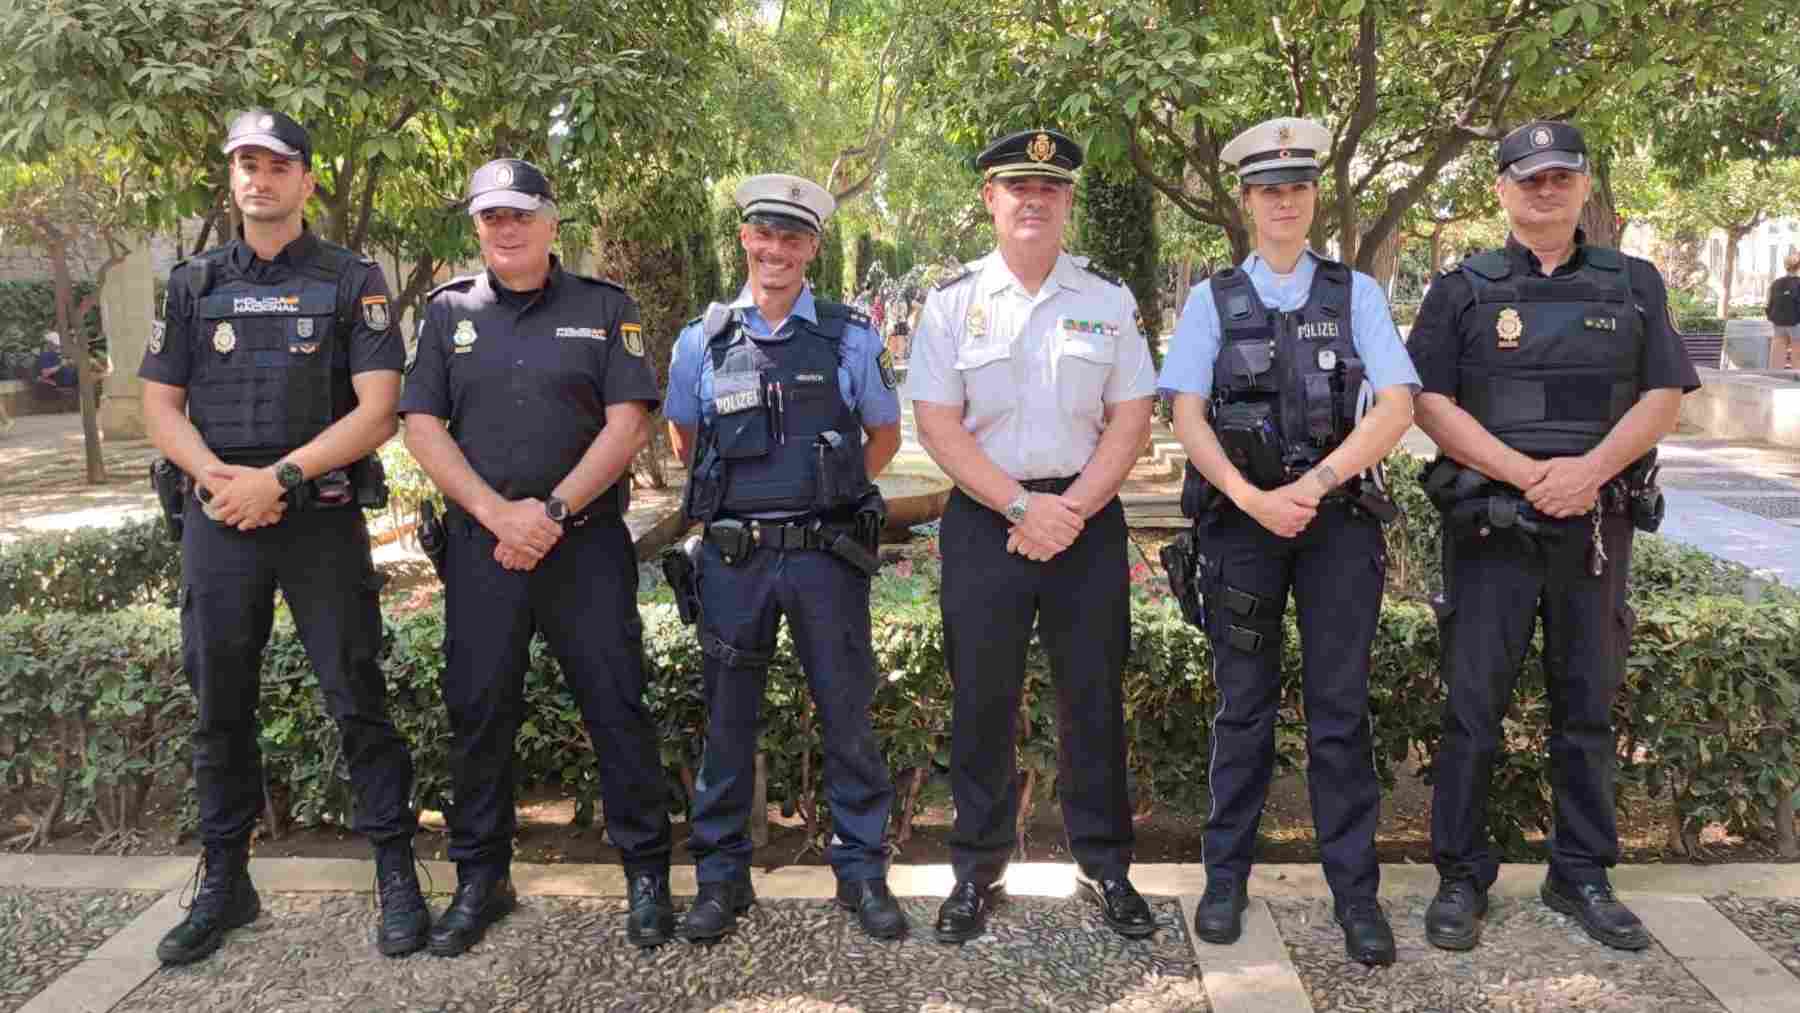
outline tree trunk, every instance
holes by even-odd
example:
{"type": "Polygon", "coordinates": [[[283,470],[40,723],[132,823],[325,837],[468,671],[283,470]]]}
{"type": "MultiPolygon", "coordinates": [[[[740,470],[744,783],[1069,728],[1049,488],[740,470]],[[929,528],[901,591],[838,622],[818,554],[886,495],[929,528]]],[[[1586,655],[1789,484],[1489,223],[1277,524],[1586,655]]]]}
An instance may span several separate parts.
{"type": "Polygon", "coordinates": [[[1590,195],[1583,207],[1579,224],[1584,233],[1587,245],[1611,248],[1617,248],[1621,239],[1618,216],[1610,181],[1610,172],[1607,159],[1595,159],[1590,195]]]}
{"type": "Polygon", "coordinates": [[[1401,245],[1402,231],[1394,228],[1381,241],[1373,257],[1370,274],[1391,299],[1394,278],[1398,268],[1401,245]]]}
{"type": "Polygon", "coordinates": [[[95,378],[85,334],[78,333],[73,316],[72,280],[68,260],[68,243],[66,235],[59,229],[46,223],[47,250],[51,263],[56,306],[55,311],[58,333],[63,336],[65,362],[71,354],[75,356],[78,379],[78,392],[84,438],[86,480],[90,485],[106,482],[106,476],[98,426],[95,378]]]}
{"type": "Polygon", "coordinates": [[[1428,268],[1426,281],[1427,285],[1443,267],[1443,233],[1444,227],[1441,223],[1434,225],[1429,239],[1428,268]]]}
{"type": "Polygon", "coordinates": [[[1726,229],[1727,237],[1723,275],[1721,279],[1720,296],[1716,315],[1722,320],[1728,320],[1730,316],[1731,297],[1738,256],[1738,246],[1741,239],[1748,234],[1749,229],[1739,229],[1734,227],[1726,229]]]}
{"type": "Polygon", "coordinates": [[[1800,838],[1797,838],[1795,822],[1796,812],[1795,800],[1796,790],[1793,784],[1784,787],[1782,796],[1777,804],[1776,815],[1776,825],[1779,853],[1782,858],[1792,860],[1800,857],[1800,838]]]}

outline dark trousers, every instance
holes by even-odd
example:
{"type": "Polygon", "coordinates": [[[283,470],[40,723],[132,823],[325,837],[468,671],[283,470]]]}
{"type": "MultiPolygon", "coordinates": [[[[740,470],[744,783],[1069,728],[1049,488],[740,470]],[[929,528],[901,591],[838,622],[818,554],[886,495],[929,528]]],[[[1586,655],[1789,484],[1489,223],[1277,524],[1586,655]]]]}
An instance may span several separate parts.
{"type": "Polygon", "coordinates": [[[1291,591],[1301,640],[1303,693],[1308,745],[1308,785],[1322,865],[1335,897],[1340,901],[1375,897],[1380,878],[1374,847],[1379,805],[1379,785],[1373,763],[1369,707],[1370,652],[1378,622],[1387,563],[1380,524],[1339,502],[1327,502],[1297,538],[1282,539],[1236,508],[1226,508],[1217,523],[1201,531],[1198,548],[1207,561],[1203,573],[1207,632],[1214,654],[1213,676],[1221,698],[1212,726],[1209,777],[1211,807],[1203,840],[1203,857],[1209,872],[1244,878],[1249,872],[1275,760],[1274,726],[1280,695],[1283,618],[1291,591]]]}
{"type": "Polygon", "coordinates": [[[282,591],[325,698],[325,709],[337,723],[354,790],[353,828],[378,844],[411,838],[417,827],[410,801],[414,768],[405,743],[386,714],[386,682],[377,659],[383,639],[378,594],[384,579],[373,568],[366,525],[360,509],[289,512],[280,523],[245,533],[210,521],[190,496],[185,508],[181,609],[184,663],[199,715],[193,738],[193,757],[203,842],[236,846],[248,840],[263,802],[263,777],[257,714],[262,653],[271,631],[276,588],[282,591]]]}
{"type": "Polygon", "coordinates": [[[1593,576],[1588,565],[1591,530],[1585,519],[1562,539],[1541,541],[1510,531],[1445,540],[1444,554],[1445,599],[1440,608],[1441,673],[1446,689],[1442,739],[1433,764],[1432,838],[1434,861],[1443,878],[1473,880],[1485,887],[1495,880],[1499,864],[1488,835],[1486,804],[1492,769],[1503,745],[1503,721],[1537,620],[1543,621],[1543,663],[1549,709],[1554,821],[1550,865],[1570,881],[1601,881],[1618,856],[1614,786],[1616,750],[1610,712],[1624,674],[1633,617],[1625,599],[1633,532],[1628,517],[1611,515],[1603,520],[1602,534],[1608,560],[1600,577],[1593,576]]]}
{"type": "Polygon", "coordinates": [[[1127,535],[1122,506],[1116,498],[1091,518],[1070,548],[1042,564],[1006,551],[1010,526],[1004,516],[978,504],[959,490],[951,494],[941,525],[943,565],[941,600],[947,662],[953,685],[951,781],[956,813],[950,841],[956,878],[986,885],[1001,880],[1015,845],[1019,790],[1015,753],[1027,647],[1035,624],[1049,658],[1058,703],[1058,787],[1070,851],[1085,875],[1097,879],[1124,878],[1131,863],[1134,836],[1126,777],[1122,676],[1130,641],[1127,535]]]}
{"type": "Polygon", "coordinates": [[[666,870],[670,853],[669,800],[653,724],[643,698],[646,684],[641,621],[636,608],[637,563],[629,532],[620,516],[604,515],[569,530],[533,571],[510,571],[494,560],[495,537],[462,517],[452,522],[446,562],[445,668],[441,684],[451,726],[454,804],[449,815],[451,860],[472,865],[508,865],[516,826],[514,745],[525,714],[524,685],[532,636],[541,631],[577,704],[597,757],[607,833],[620,852],[627,875],[666,870]]]}
{"type": "Polygon", "coordinates": [[[769,658],[775,648],[778,624],[784,615],[819,718],[824,752],[823,780],[835,834],[827,856],[840,882],[886,878],[884,833],[895,793],[868,715],[876,681],[870,626],[870,578],[825,551],[758,549],[737,566],[727,565],[711,543],[704,544],[698,570],[703,633],[748,656],[734,656],[728,663],[709,651],[703,666],[708,717],[704,752],[697,781],[690,847],[701,883],[746,877],[753,850],[748,828],[754,793],[754,763],[769,658]]]}

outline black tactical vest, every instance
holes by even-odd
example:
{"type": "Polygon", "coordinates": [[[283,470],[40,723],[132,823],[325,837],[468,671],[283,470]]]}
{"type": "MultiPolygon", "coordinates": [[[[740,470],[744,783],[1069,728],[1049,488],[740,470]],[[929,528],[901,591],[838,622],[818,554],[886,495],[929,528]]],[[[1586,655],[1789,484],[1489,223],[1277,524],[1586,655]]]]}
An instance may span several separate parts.
{"type": "Polygon", "coordinates": [[[687,513],[704,522],[725,515],[822,515],[855,507],[873,489],[864,464],[860,414],[842,398],[837,377],[849,309],[837,303],[817,302],[817,325],[796,317],[794,333],[785,341],[752,340],[735,312],[723,330],[708,341],[706,352],[713,366],[713,418],[703,423],[698,437],[694,475],[689,484],[687,513]]]}
{"type": "Polygon", "coordinates": [[[194,371],[188,389],[189,416],[209,448],[228,457],[232,452],[280,454],[305,444],[352,410],[356,403],[349,370],[348,343],[352,322],[349,310],[339,313],[339,281],[359,262],[354,254],[342,248],[319,243],[305,262],[291,266],[281,283],[251,282],[236,271],[229,256],[212,250],[189,267],[189,283],[193,296],[194,371]]]}
{"type": "Polygon", "coordinates": [[[1304,470],[1331,453],[1355,425],[1356,402],[1365,374],[1353,344],[1350,308],[1352,273],[1346,265],[1320,258],[1305,305],[1293,312],[1270,311],[1261,300],[1247,274],[1234,267],[1214,274],[1210,283],[1221,326],[1221,348],[1214,365],[1213,410],[1237,403],[1258,402],[1270,405],[1284,463],[1290,470],[1304,470]]]}
{"type": "Polygon", "coordinates": [[[1505,251],[1490,251],[1467,259],[1458,267],[1471,286],[1475,301],[1465,314],[1457,393],[1459,404],[1506,445],[1533,456],[1574,456],[1594,448],[1637,401],[1645,326],[1630,290],[1625,260],[1616,250],[1584,246],[1579,270],[1552,278],[1519,273],[1505,251]]]}

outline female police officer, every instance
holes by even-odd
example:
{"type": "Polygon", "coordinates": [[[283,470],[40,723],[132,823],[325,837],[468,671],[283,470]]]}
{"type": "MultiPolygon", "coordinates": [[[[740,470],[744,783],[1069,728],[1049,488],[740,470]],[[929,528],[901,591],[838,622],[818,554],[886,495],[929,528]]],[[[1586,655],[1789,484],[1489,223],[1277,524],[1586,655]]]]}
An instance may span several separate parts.
{"type": "Polygon", "coordinates": [[[1412,393],[1418,381],[1375,281],[1307,249],[1327,129],[1309,120],[1279,117],[1238,134],[1221,153],[1239,172],[1241,201],[1255,228],[1256,252],[1193,290],[1182,315],[1159,384],[1175,394],[1176,431],[1192,462],[1184,497],[1197,519],[1194,559],[1221,702],[1212,726],[1211,808],[1202,846],[1209,882],[1196,914],[1195,933],[1210,943],[1231,943],[1239,935],[1254,844],[1274,761],[1273,723],[1279,698],[1282,618],[1292,588],[1301,635],[1312,805],[1322,861],[1351,958],[1373,965],[1393,962],[1394,939],[1376,897],[1379,874],[1373,847],[1379,792],[1372,761],[1368,706],[1369,659],[1386,569],[1379,514],[1391,507],[1363,473],[1378,463],[1410,426],[1412,393]],[[1364,386],[1374,389],[1374,406],[1358,419],[1364,386]]]}

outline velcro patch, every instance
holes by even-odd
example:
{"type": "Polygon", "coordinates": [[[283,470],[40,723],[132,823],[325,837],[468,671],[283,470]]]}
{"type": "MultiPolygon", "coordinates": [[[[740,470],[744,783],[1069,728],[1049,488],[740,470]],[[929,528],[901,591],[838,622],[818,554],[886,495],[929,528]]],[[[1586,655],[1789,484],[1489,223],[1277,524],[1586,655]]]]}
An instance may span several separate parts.
{"type": "Polygon", "coordinates": [[[385,295],[363,297],[361,301],[362,310],[366,326],[373,331],[385,331],[389,325],[388,300],[385,295]]]}

